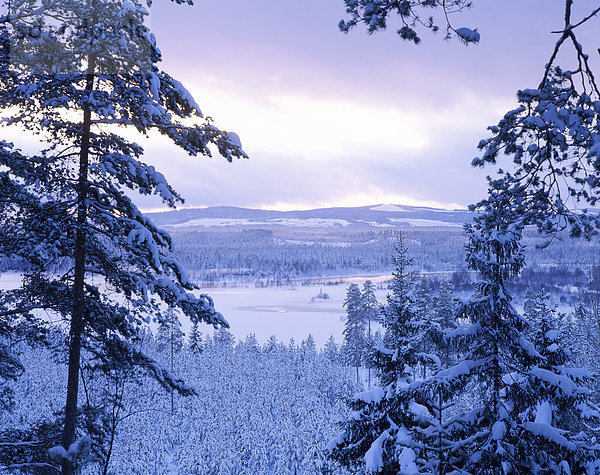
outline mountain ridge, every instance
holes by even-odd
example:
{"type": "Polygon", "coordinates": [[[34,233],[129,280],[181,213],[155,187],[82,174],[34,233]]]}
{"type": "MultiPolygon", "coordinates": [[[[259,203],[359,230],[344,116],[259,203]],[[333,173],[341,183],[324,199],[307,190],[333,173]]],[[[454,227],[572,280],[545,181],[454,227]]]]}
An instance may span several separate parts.
{"type": "Polygon", "coordinates": [[[458,209],[448,210],[439,208],[411,206],[394,204],[377,204],[367,206],[318,208],[307,210],[279,211],[229,206],[218,206],[203,208],[193,208],[146,214],[158,226],[168,228],[245,227],[267,227],[276,226],[299,227],[364,227],[387,228],[418,227],[460,227],[471,220],[471,211],[458,209]]]}

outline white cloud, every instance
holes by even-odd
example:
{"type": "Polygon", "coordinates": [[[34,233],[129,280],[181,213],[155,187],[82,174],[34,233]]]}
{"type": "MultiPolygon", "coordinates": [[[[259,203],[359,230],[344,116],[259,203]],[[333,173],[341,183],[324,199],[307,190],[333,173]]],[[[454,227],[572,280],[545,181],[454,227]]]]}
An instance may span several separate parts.
{"type": "Polygon", "coordinates": [[[266,209],[272,209],[284,211],[311,209],[319,207],[347,207],[362,206],[380,204],[400,204],[410,206],[418,206],[447,209],[459,209],[464,207],[464,205],[450,202],[441,202],[424,199],[420,200],[410,196],[381,190],[377,191],[374,190],[370,192],[350,192],[336,197],[328,201],[324,200],[306,201],[301,204],[297,202],[288,202],[282,201],[270,202],[262,204],[259,208],[266,209]]]}
{"type": "Polygon", "coordinates": [[[395,155],[403,160],[410,160],[415,155],[440,147],[440,143],[468,130],[479,130],[483,134],[487,125],[496,120],[502,110],[506,110],[513,98],[481,98],[471,94],[463,94],[458,101],[438,107],[430,103],[401,107],[397,105],[367,102],[354,95],[346,97],[323,97],[309,93],[278,91],[272,94],[252,96],[235,90],[219,87],[212,74],[207,74],[208,80],[189,84],[189,88],[199,100],[202,108],[215,118],[217,125],[237,132],[241,136],[245,149],[251,156],[268,155],[284,158],[298,158],[311,163],[327,160],[359,160],[380,155],[395,155]]]}

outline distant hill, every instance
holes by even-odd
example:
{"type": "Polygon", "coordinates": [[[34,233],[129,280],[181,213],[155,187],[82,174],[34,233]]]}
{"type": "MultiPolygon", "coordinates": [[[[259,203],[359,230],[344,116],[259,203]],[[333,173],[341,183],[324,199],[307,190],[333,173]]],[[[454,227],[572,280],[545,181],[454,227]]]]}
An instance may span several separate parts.
{"type": "Polygon", "coordinates": [[[372,206],[356,207],[341,207],[296,211],[276,211],[224,206],[193,209],[187,209],[147,214],[156,225],[169,229],[223,227],[258,227],[263,228],[280,227],[329,228],[380,228],[433,227],[460,227],[471,219],[471,213],[466,210],[448,210],[424,207],[416,207],[400,205],[381,204],[372,206]]]}

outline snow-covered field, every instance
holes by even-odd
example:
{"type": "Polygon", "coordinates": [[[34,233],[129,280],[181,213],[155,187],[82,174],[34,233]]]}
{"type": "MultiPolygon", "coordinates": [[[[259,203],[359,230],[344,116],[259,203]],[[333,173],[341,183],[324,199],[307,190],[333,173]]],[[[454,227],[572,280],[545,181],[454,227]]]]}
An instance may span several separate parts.
{"type": "Polygon", "coordinates": [[[218,227],[241,226],[266,226],[271,225],[293,227],[342,227],[351,225],[350,221],[339,219],[328,219],[312,218],[304,219],[282,218],[276,218],[266,221],[261,221],[244,218],[196,218],[183,223],[173,224],[164,224],[163,227],[168,228],[203,227],[218,227]]]}

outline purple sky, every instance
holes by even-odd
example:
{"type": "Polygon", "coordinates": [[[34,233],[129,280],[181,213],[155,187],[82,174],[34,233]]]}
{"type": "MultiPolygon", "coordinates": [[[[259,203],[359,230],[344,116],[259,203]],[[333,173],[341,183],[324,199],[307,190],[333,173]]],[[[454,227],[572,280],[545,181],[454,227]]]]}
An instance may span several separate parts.
{"type": "MultiPolygon", "coordinates": [[[[447,207],[464,206],[485,196],[485,176],[493,170],[472,170],[469,165],[479,140],[486,135],[486,126],[496,123],[503,113],[515,106],[516,89],[537,86],[556,37],[549,32],[562,26],[562,2],[558,0],[476,0],[474,9],[454,19],[455,26],[477,27],[482,35],[481,44],[469,47],[423,32],[423,43],[417,47],[398,39],[393,27],[369,37],[361,27],[347,35],[340,33],[336,25],[345,14],[342,0],[197,0],[195,7],[177,6],[166,0],[156,0],[152,10],[152,26],[164,56],[163,68],[186,85],[206,114],[212,116],[220,128],[237,132],[250,159],[230,164],[219,158],[191,158],[157,138],[146,144],[146,160],[157,165],[187,200],[186,206],[230,205],[286,209],[384,203],[422,204],[447,207]]],[[[598,0],[575,1],[578,11],[591,10],[598,0]]]]}

